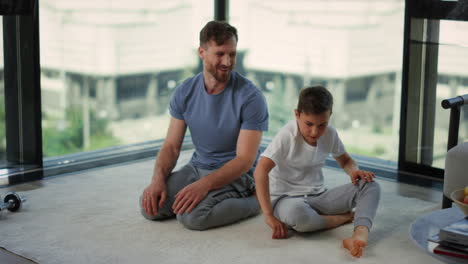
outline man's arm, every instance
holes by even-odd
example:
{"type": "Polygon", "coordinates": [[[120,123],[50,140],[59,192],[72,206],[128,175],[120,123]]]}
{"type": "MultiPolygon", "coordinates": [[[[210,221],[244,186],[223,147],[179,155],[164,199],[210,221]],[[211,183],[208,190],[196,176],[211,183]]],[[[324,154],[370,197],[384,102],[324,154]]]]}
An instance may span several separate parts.
{"type": "Polygon", "coordinates": [[[152,179],[150,184],[144,191],[142,197],[142,207],[145,211],[147,215],[152,216],[156,215],[158,212],[158,208],[162,207],[166,199],[166,187],[165,180],[175,166],[180,153],[180,151],[186,129],[185,121],[174,118],[171,119],[166,138],[161,149],[158,154],[155,163],[152,179]]]}
{"type": "Polygon", "coordinates": [[[238,139],[236,151],[236,157],[214,172],[200,180],[209,187],[209,191],[220,188],[230,183],[251,169],[256,159],[258,153],[258,149],[261,141],[262,132],[257,130],[241,130],[238,139]]]}
{"type": "Polygon", "coordinates": [[[175,166],[180,153],[181,148],[183,140],[186,130],[186,125],[184,120],[180,120],[175,118],[171,118],[170,124],[167,133],[166,138],[161,149],[158,154],[155,163],[153,174],[152,182],[165,182],[165,178],[169,175],[175,166]]]}
{"type": "Polygon", "coordinates": [[[222,167],[203,178],[183,188],[177,195],[173,207],[174,213],[181,214],[185,212],[189,213],[207,194],[209,191],[220,188],[230,183],[252,168],[258,153],[258,148],[261,140],[262,132],[257,130],[251,130],[241,129],[238,138],[236,152],[236,157],[222,166],[222,167]]]}
{"type": "Polygon", "coordinates": [[[335,158],[340,167],[344,169],[346,173],[350,176],[352,183],[354,184],[358,183],[355,181],[359,178],[360,178],[369,182],[373,181],[373,178],[376,176],[371,172],[363,170],[360,170],[357,164],[346,151],[345,153],[335,158]]]}

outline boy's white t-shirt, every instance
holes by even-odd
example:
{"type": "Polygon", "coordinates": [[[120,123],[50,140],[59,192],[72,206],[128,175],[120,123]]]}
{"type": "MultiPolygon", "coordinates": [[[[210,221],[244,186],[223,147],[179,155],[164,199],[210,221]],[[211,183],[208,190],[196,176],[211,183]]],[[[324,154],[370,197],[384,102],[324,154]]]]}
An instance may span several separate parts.
{"type": "Polygon", "coordinates": [[[279,132],[261,155],[274,161],[276,165],[269,173],[269,184],[271,199],[283,195],[295,196],[293,195],[305,195],[322,193],[325,189],[322,168],[325,164],[325,160],[330,154],[335,158],[345,153],[345,149],[334,127],[328,126],[327,131],[319,138],[315,147],[307,143],[303,138],[299,130],[296,120],[292,120],[285,125],[279,132]]]}

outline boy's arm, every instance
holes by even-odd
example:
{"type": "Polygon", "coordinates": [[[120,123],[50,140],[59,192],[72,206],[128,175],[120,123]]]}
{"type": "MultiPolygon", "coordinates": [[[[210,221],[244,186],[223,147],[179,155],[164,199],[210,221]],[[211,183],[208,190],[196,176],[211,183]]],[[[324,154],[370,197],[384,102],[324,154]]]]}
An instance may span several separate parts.
{"type": "Polygon", "coordinates": [[[262,211],[265,216],[269,215],[273,215],[273,211],[272,206],[270,201],[269,182],[268,173],[275,167],[275,163],[271,159],[261,156],[255,170],[254,174],[257,198],[259,202],[262,211]]]}
{"type": "Polygon", "coordinates": [[[266,157],[261,156],[255,170],[254,175],[256,187],[256,195],[265,218],[265,222],[272,228],[273,233],[271,238],[285,238],[287,235],[287,229],[284,223],[283,223],[276,218],[273,213],[273,209],[270,200],[269,183],[268,173],[275,167],[274,161],[266,157]]]}
{"type": "Polygon", "coordinates": [[[374,173],[368,171],[362,170],[360,170],[357,164],[346,151],[345,153],[335,158],[340,167],[344,169],[344,170],[350,177],[353,184],[356,184],[357,179],[359,178],[369,182],[373,181],[374,176],[375,177],[374,173]]]}

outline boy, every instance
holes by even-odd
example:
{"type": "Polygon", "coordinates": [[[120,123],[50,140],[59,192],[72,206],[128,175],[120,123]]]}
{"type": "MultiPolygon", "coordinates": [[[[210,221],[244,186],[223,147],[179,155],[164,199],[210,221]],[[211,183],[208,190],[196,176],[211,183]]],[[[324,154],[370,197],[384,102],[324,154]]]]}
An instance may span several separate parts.
{"type": "Polygon", "coordinates": [[[295,120],[289,122],[281,129],[261,156],[254,174],[257,196],[266,222],[273,230],[272,238],[287,238],[287,227],[299,232],[308,232],[317,230],[333,228],[354,220],[354,232],[352,236],[343,240],[342,245],[355,257],[362,256],[363,248],[367,245],[368,234],[374,219],[380,197],[380,187],[374,180],[374,174],[368,171],[360,170],[355,162],[346,151],[335,129],[327,124],[332,113],[333,97],[326,88],[319,86],[305,88],[301,91],[297,108],[295,112],[295,120]],[[329,154],[331,154],[350,177],[351,183],[327,190],[324,185],[322,169],[329,154]],[[351,212],[354,207],[356,212],[351,212]]]}

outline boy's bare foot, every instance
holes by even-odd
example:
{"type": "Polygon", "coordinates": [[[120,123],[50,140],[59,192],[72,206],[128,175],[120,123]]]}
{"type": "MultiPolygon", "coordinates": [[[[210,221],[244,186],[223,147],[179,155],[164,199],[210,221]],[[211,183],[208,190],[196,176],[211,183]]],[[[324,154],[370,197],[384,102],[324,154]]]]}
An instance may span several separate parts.
{"type": "Polygon", "coordinates": [[[362,256],[364,247],[367,245],[368,233],[369,232],[366,226],[359,226],[357,227],[356,227],[352,237],[343,240],[343,247],[349,251],[351,255],[358,258],[362,256]]]}
{"type": "Polygon", "coordinates": [[[327,220],[327,229],[334,228],[339,226],[353,221],[354,217],[354,212],[349,212],[349,213],[338,215],[320,215],[327,220]]]}

